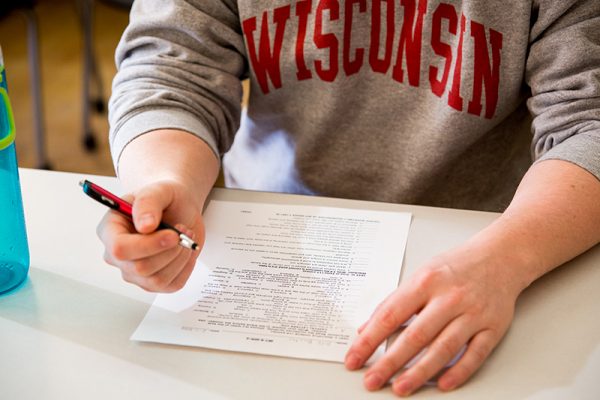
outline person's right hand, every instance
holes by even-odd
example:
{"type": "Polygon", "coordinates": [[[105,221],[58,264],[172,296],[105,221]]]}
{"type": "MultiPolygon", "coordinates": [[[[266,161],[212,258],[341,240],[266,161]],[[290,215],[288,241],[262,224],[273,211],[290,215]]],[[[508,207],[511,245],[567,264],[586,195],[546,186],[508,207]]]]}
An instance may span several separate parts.
{"type": "Polygon", "coordinates": [[[199,251],[190,250],[179,245],[179,237],[175,231],[167,229],[155,231],[161,220],[173,225],[194,240],[201,250],[204,243],[205,235],[200,206],[191,196],[191,192],[178,182],[165,180],[150,184],[125,197],[133,206],[133,223],[126,217],[112,210],[107,213],[98,225],[97,233],[106,248],[104,258],[107,263],[119,268],[125,281],[135,284],[148,291],[157,292],[173,292],[182,288],[193,270],[199,251]]]}

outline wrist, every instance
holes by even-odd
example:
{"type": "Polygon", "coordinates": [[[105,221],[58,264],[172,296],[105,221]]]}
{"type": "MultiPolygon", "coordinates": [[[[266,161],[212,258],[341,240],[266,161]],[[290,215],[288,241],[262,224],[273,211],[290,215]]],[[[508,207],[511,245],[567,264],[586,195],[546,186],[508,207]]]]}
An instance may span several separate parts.
{"type": "Polygon", "coordinates": [[[459,255],[473,265],[481,266],[494,277],[499,286],[512,293],[516,297],[541,275],[540,271],[544,270],[542,260],[535,246],[530,245],[524,238],[522,234],[512,229],[502,221],[502,217],[491,225],[474,236],[461,246],[450,252],[455,253],[454,258],[459,255]]]}
{"type": "Polygon", "coordinates": [[[189,133],[175,130],[158,130],[138,137],[126,146],[122,153],[119,164],[119,177],[127,191],[136,191],[145,186],[159,182],[169,182],[189,192],[191,197],[198,209],[202,210],[205,200],[213,186],[219,171],[219,164],[215,155],[206,143],[201,139],[189,133]]]}
{"type": "Polygon", "coordinates": [[[504,295],[516,299],[537,277],[535,272],[540,270],[538,257],[524,244],[519,242],[518,236],[504,230],[496,222],[487,228],[481,231],[463,244],[444,253],[439,256],[440,262],[457,270],[459,269],[475,284],[486,282],[500,295],[504,295]]]}

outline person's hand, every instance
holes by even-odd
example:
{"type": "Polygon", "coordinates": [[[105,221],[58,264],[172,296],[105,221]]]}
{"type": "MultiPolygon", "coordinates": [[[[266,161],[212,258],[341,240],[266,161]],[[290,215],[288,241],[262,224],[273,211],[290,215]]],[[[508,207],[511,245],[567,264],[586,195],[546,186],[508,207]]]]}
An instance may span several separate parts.
{"type": "Polygon", "coordinates": [[[441,390],[451,390],[464,383],[481,365],[501,339],[512,321],[516,299],[524,287],[515,274],[511,275],[511,265],[505,265],[502,258],[474,246],[466,246],[436,258],[416,272],[413,277],[400,285],[375,311],[369,320],[359,328],[359,334],[346,355],[345,366],[352,371],[361,368],[377,347],[389,337],[414,315],[414,318],[389,347],[384,355],[369,367],[364,376],[364,385],[369,390],[377,390],[387,384],[393,376],[400,372],[392,381],[392,389],[395,394],[405,396],[412,393],[441,371],[466,345],[466,351],[456,363],[439,377],[437,384],[441,390]],[[424,349],[424,354],[411,366],[404,370],[406,364],[424,349]]]}
{"type": "Polygon", "coordinates": [[[129,219],[114,211],[108,211],[97,228],[97,233],[105,247],[104,259],[108,263],[119,268],[125,281],[135,284],[148,291],[157,292],[175,292],[183,287],[193,270],[199,251],[193,251],[179,245],[179,237],[175,231],[167,229],[155,231],[161,220],[171,224],[194,240],[201,249],[204,243],[204,226],[202,220],[200,206],[196,204],[184,186],[174,181],[160,181],[144,187],[124,198],[132,203],[133,224],[129,219]]]}

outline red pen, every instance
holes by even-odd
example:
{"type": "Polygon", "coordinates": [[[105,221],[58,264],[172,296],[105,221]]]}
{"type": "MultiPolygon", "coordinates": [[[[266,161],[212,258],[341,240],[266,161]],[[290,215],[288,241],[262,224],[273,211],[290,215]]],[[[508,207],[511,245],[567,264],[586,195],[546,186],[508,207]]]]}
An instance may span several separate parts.
{"type": "MultiPolygon", "coordinates": [[[[124,200],[113,194],[107,190],[87,180],[79,181],[79,183],[82,187],[85,194],[104,205],[122,214],[132,220],[132,205],[124,200]]],[[[200,247],[192,239],[171,225],[161,221],[157,229],[169,229],[173,230],[178,234],[180,239],[179,244],[184,247],[192,250],[196,250],[200,247]]]]}

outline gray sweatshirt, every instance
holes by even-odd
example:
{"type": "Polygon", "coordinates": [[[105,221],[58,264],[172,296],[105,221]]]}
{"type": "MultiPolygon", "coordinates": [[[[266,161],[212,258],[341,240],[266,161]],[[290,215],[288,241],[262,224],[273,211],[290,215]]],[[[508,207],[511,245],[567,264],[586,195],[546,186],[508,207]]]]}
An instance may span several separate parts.
{"type": "Polygon", "coordinates": [[[575,163],[600,178],[600,1],[550,0],[527,1],[327,0],[280,1],[139,0],[134,3],[130,22],[116,52],[118,69],[110,102],[111,148],[116,168],[123,147],[140,135],[162,128],[182,129],[204,140],[222,160],[226,182],[229,187],[450,207],[499,211],[506,207],[523,175],[534,160],[559,159],[575,163]],[[242,79],[251,79],[248,109],[241,110],[242,79]]]}

